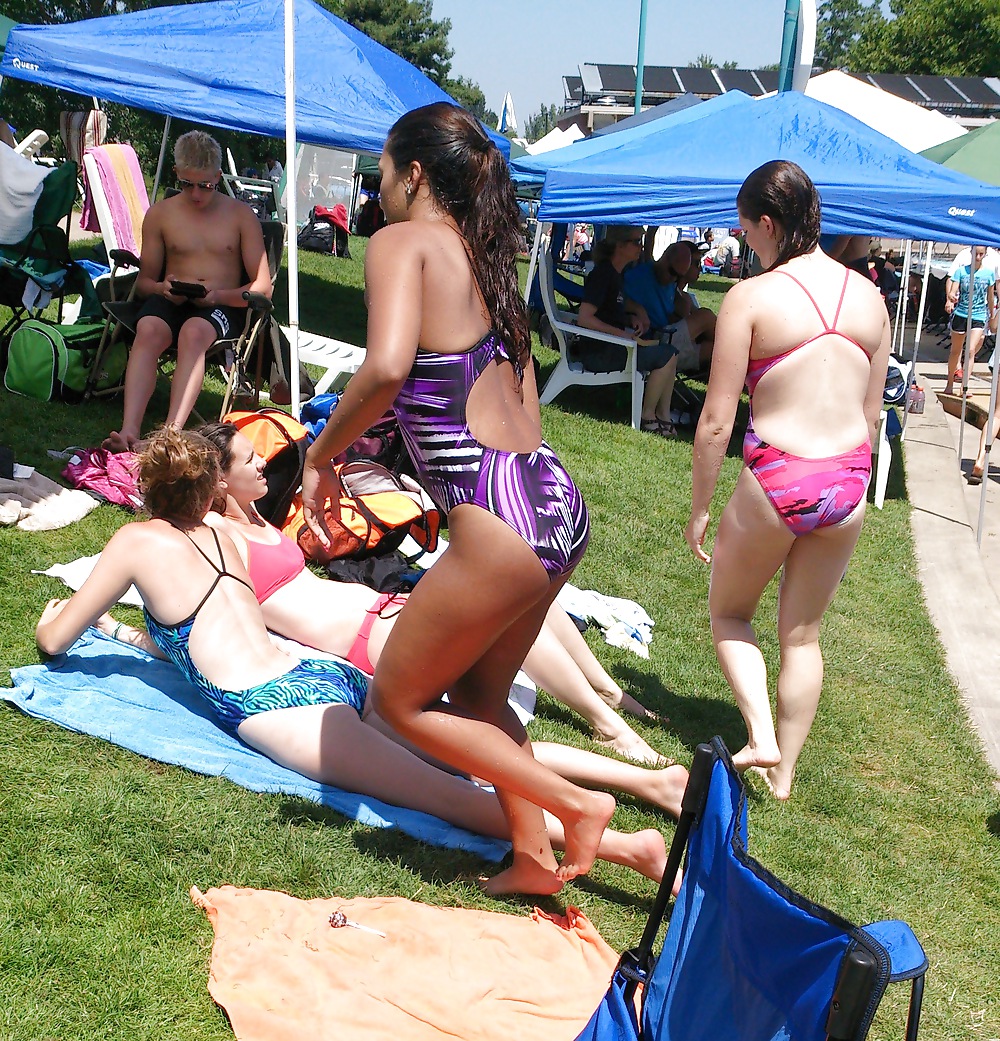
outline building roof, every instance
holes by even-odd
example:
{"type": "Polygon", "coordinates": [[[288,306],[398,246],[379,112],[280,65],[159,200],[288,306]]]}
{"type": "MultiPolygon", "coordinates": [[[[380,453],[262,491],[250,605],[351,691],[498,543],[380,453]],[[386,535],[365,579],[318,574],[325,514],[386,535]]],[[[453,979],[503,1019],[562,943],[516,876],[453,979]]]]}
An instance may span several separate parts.
{"type": "MultiPolygon", "coordinates": [[[[993,77],[906,75],[851,73],[853,77],[926,108],[939,110],[945,114],[962,117],[976,116],[1000,117],[1000,79],[993,77]]],[[[643,104],[651,106],[687,93],[709,98],[731,90],[740,90],[754,98],[778,90],[778,70],[716,69],[697,67],[645,66],[643,78],[643,104]]],[[[579,76],[563,76],[566,108],[600,105],[607,106],[630,106],[634,104],[636,87],[636,70],[634,66],[596,63],[584,63],[579,66],[579,76]]]]}

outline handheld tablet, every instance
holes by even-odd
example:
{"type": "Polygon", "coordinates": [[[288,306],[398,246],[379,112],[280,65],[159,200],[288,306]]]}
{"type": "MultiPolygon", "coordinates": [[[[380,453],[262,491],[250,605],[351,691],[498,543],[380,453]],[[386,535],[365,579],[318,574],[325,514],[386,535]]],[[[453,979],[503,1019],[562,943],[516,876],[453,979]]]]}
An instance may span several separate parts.
{"type": "Polygon", "coordinates": [[[171,280],[170,284],[172,293],[179,296],[187,297],[192,299],[204,297],[207,293],[205,285],[201,283],[193,283],[175,280],[171,280]]]}

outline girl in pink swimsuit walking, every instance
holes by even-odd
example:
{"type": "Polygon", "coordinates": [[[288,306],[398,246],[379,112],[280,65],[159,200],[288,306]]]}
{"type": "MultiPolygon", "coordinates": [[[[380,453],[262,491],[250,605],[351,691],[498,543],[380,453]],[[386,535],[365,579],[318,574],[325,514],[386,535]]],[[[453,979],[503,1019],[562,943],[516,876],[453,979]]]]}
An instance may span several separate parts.
{"type": "Polygon", "coordinates": [[[738,194],[737,205],[748,246],[757,253],[765,273],[730,289],[720,310],[710,382],[694,445],[691,516],[684,535],[697,559],[712,563],[709,608],[717,657],[746,722],[749,741],[733,758],[737,768],[759,770],[777,799],[789,798],[796,763],[818,707],[824,673],[818,637],[821,621],[836,592],[860,534],[890,346],[887,312],[875,285],[829,258],[819,249],[820,207],[816,190],[806,173],[794,163],[772,160],[749,175],[738,194]],[[744,469],[719,522],[711,558],[704,548],[713,496],[744,384],[751,398],[751,418],[744,443],[744,469]],[[766,667],[751,624],[763,590],[780,569],[778,630],[781,658],[777,687],[777,729],[771,713],[766,667]]]}

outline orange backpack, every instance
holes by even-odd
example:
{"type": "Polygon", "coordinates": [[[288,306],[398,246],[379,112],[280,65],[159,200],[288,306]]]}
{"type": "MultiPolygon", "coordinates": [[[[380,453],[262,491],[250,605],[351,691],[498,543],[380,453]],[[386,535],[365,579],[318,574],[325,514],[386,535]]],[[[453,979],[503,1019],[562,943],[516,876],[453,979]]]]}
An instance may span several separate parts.
{"type": "Polygon", "coordinates": [[[325,548],[306,526],[301,498],[297,496],[282,530],[285,535],[296,541],[305,557],[325,564],[332,559],[346,557],[360,559],[392,553],[409,534],[426,552],[436,549],[441,514],[424,489],[407,475],[396,475],[380,464],[362,461],[337,464],[334,469],[340,479],[341,491],[338,501],[327,500],[325,518],[333,540],[329,549],[325,548]]]}
{"type": "Polygon", "coordinates": [[[284,523],[301,484],[306,450],[308,445],[306,428],[289,414],[275,408],[266,408],[256,411],[233,411],[223,416],[223,422],[232,423],[250,441],[257,453],[267,461],[263,472],[269,492],[255,505],[263,518],[278,527],[284,523]]]}

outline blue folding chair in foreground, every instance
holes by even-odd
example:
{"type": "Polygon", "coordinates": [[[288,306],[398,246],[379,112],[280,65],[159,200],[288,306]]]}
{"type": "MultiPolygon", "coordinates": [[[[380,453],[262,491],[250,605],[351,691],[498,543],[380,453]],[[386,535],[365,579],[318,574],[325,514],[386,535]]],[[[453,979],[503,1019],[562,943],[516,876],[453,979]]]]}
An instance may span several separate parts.
{"type": "Polygon", "coordinates": [[[792,890],[747,854],[747,794],[721,738],[698,747],[663,882],[638,947],[623,954],[607,995],[577,1041],[864,1041],[881,998],[889,982],[912,981],[905,1039],[916,1041],[927,960],[922,948],[906,922],[886,921],[860,928],[792,890]],[[658,959],[651,952],[670,897],[670,887],[687,849],[684,879],[672,911],[663,949],[658,959]],[[643,985],[641,1027],[635,999],[639,983],[643,985]]]}

